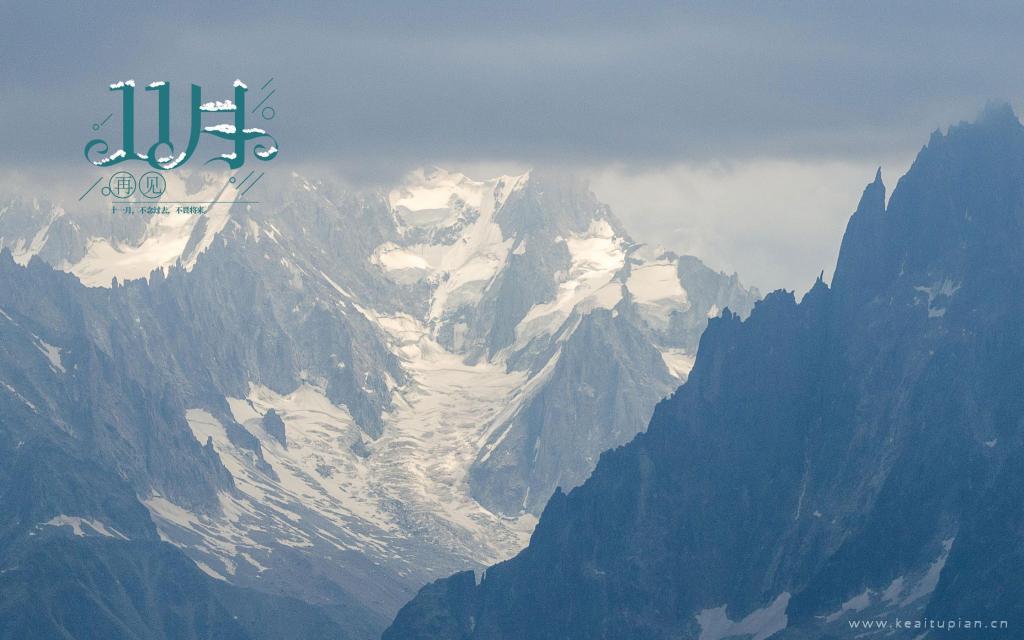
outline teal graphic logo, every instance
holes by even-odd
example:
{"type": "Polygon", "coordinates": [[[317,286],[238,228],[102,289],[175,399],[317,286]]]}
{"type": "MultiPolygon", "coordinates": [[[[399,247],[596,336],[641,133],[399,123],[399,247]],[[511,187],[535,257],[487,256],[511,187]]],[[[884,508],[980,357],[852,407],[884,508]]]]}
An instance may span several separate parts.
{"type": "MultiPolygon", "coordinates": [[[[241,168],[245,163],[248,143],[252,142],[253,156],[260,161],[270,161],[278,155],[277,140],[263,128],[245,126],[247,86],[239,79],[233,83],[234,94],[232,99],[203,101],[201,86],[191,84],[191,116],[188,143],[181,152],[172,140],[170,123],[171,87],[170,82],[158,81],[145,86],[145,91],[155,93],[157,111],[158,133],[156,141],[147,148],[145,153],[137,152],[135,130],[135,84],[134,79],[110,84],[110,90],[122,94],[122,141],[119,149],[111,153],[108,141],[98,138],[89,141],[84,148],[85,158],[98,167],[109,167],[128,161],[141,161],[160,172],[181,167],[191,159],[204,135],[228,141],[230,150],[210,158],[205,164],[223,161],[232,171],[241,168]],[[211,114],[234,114],[229,122],[204,125],[203,117],[211,114]]],[[[146,197],[158,197],[167,188],[160,173],[150,172],[143,175],[137,184],[132,174],[115,174],[108,185],[109,192],[117,197],[128,197],[137,190],[146,197]]],[[[276,115],[272,107],[263,107],[260,115],[267,121],[276,115]]],[[[111,116],[107,116],[102,123],[94,123],[92,129],[97,132],[111,116]]],[[[270,96],[269,93],[251,112],[256,112],[270,96]]]]}

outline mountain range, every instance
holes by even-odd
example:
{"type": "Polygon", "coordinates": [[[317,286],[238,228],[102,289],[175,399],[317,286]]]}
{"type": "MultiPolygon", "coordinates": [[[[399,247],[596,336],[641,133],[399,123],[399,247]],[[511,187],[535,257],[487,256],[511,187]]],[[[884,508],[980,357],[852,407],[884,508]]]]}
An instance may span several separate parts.
{"type": "Polygon", "coordinates": [[[387,187],[355,189],[325,178],[267,175],[259,204],[241,204],[223,175],[168,175],[168,199],[214,201],[205,215],[116,215],[77,203],[73,208],[11,193],[0,210],[0,473],[5,480],[0,498],[0,637],[135,638],[376,638],[402,604],[430,579],[508,559],[524,547],[550,495],[583,483],[604,450],[626,443],[647,424],[656,403],[687,378],[702,330],[724,310],[747,314],[759,295],[694,258],[638,245],[580,179],[547,171],[477,180],[439,169],[425,169],[387,187]]]}
{"type": "Polygon", "coordinates": [[[548,501],[527,549],[481,574],[462,572],[431,584],[400,612],[384,639],[694,638],[699,640],[894,637],[1017,638],[1024,623],[1024,535],[1020,488],[1024,478],[1024,129],[1009,107],[989,106],[977,121],[934,133],[887,201],[880,173],[866,188],[846,230],[831,286],[820,279],[798,302],[792,292],[776,291],[759,301],[746,320],[729,311],[709,321],[687,382],[656,408],[648,428],[627,444],[604,453],[588,481],[570,491],[559,491],[548,501]]]}

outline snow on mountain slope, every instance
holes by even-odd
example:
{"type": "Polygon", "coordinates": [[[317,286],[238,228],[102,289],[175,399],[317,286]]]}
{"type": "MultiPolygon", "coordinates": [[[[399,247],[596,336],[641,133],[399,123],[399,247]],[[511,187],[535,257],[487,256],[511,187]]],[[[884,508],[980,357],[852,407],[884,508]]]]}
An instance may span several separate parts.
{"type": "Polygon", "coordinates": [[[436,168],[415,170],[406,179],[405,183],[389,192],[388,201],[395,211],[410,214],[405,216],[409,224],[429,224],[433,226],[444,226],[442,221],[466,207],[492,213],[507,196],[508,189],[512,189],[524,176],[502,176],[482,181],[473,180],[462,174],[436,168]]]}
{"type": "Polygon", "coordinates": [[[532,306],[517,328],[515,345],[522,348],[531,339],[543,334],[554,334],[576,308],[586,312],[596,308],[613,308],[622,297],[621,284],[613,281],[614,276],[623,268],[629,248],[629,240],[617,234],[605,218],[592,221],[586,232],[571,235],[567,238],[557,238],[569,251],[571,263],[567,272],[559,275],[557,294],[553,300],[532,306]]]}
{"type": "MultiPolygon", "coordinates": [[[[536,519],[527,513],[517,518],[500,517],[481,507],[469,494],[468,471],[489,428],[520,400],[527,377],[524,372],[508,372],[504,367],[490,363],[467,364],[460,357],[445,350],[420,330],[406,324],[388,323],[383,325],[401,332],[396,337],[404,343],[404,352],[417,354],[403,359],[414,382],[399,391],[395,409],[387,415],[385,434],[370,445],[368,458],[374,491],[395,496],[412,513],[436,515],[461,530],[451,542],[464,556],[478,558],[487,555],[500,558],[509,557],[525,543],[536,519]]],[[[430,528],[432,516],[420,523],[430,528]]]]}
{"type": "MultiPolygon", "coordinates": [[[[536,172],[478,180],[434,168],[413,173],[398,187],[355,192],[328,180],[267,175],[260,206],[231,205],[216,180],[168,181],[174,199],[221,201],[205,216],[175,215],[112,221],[107,217],[50,216],[45,205],[14,228],[20,243],[35,238],[34,223],[46,226],[37,254],[95,288],[165,270],[131,294],[154,326],[163,321],[187,324],[203,340],[177,342],[178,326],[167,330],[181,356],[183,377],[208,371],[215,382],[182,398],[182,416],[206,455],[218,456],[234,483],[214,494],[215,509],[185,508],[160,491],[142,496],[164,539],[182,548],[206,573],[233,583],[269,591],[286,590],[309,602],[336,602],[338,588],[370,609],[388,616],[429,579],[510,558],[526,544],[540,510],[555,486],[571,487],[586,478],[602,451],[627,441],[644,426],[655,403],[684,380],[706,319],[726,306],[745,314],[755,295],[693,259],[647,256],[581,182],[536,172]],[[149,295],[157,286],[162,292],[158,314],[149,295]]],[[[139,340],[158,339],[155,330],[139,340]]]]}
{"type": "Polygon", "coordinates": [[[520,187],[529,176],[502,176],[486,181],[474,181],[463,175],[434,169],[414,172],[406,185],[390,192],[389,199],[398,223],[398,231],[408,244],[384,243],[373,253],[372,262],[380,266],[393,278],[400,282],[427,280],[435,285],[430,306],[429,319],[438,320],[446,310],[477,302],[483,290],[503,268],[512,247],[512,239],[506,239],[494,217],[511,192],[520,187]]]}
{"type": "Polygon", "coordinates": [[[330,403],[321,390],[306,384],[286,396],[254,384],[246,398],[227,398],[233,419],[261,441],[262,463],[249,448],[234,443],[222,420],[201,409],[189,410],[187,418],[194,435],[201,444],[211,443],[236,481],[237,495],[222,494],[222,515],[191,514],[156,495],[147,501],[163,538],[178,545],[214,575],[243,583],[262,582],[265,588],[289,573],[296,551],[310,557],[335,559],[338,565],[324,572],[369,606],[383,601],[393,608],[410,595],[410,588],[459,568],[484,566],[510,557],[526,544],[537,519],[530,513],[512,519],[492,513],[471,498],[467,475],[485,434],[522,391],[525,374],[487,363],[469,365],[437,345],[409,318],[379,318],[392,331],[413,381],[396,392],[395,408],[385,416],[384,434],[368,443],[346,409],[330,403]],[[350,567],[353,552],[373,565],[381,565],[396,578],[366,592],[359,590],[361,574],[350,567]],[[266,427],[270,410],[284,423],[284,443],[266,427]]]}
{"type": "MultiPolygon", "coordinates": [[[[62,207],[33,201],[34,219],[27,224],[32,234],[6,238],[0,228],[0,244],[8,246],[19,263],[26,264],[33,256],[41,255],[59,269],[73,273],[86,285],[92,287],[109,287],[113,278],[123,281],[149,277],[152,271],[180,264],[188,271],[229,220],[229,211],[237,196],[234,189],[229,189],[228,175],[199,172],[185,175],[165,173],[166,191],[153,205],[164,202],[170,213],[141,213],[139,200],[132,198],[119,204],[117,213],[110,212],[111,200],[84,210],[66,210],[62,207]],[[176,202],[204,202],[206,210],[201,216],[175,213],[176,202]],[[128,216],[122,212],[127,202],[136,212],[128,216]],[[57,248],[46,252],[51,245],[57,248]]],[[[0,215],[17,204],[7,204],[0,215]]]]}
{"type": "MultiPolygon", "coordinates": [[[[14,241],[7,244],[11,250],[15,261],[22,265],[27,264],[30,259],[41,251],[47,240],[47,236],[52,222],[64,215],[64,210],[59,207],[55,207],[48,212],[48,218],[38,228],[31,237],[14,239],[14,241]]],[[[33,200],[33,207],[37,212],[41,208],[38,200],[33,200]]],[[[0,214],[6,213],[11,205],[7,205],[0,214]]],[[[6,239],[0,236],[0,241],[6,239]]]]}
{"type": "MultiPolygon", "coordinates": [[[[677,265],[674,261],[662,258],[642,264],[633,265],[626,286],[633,299],[638,312],[650,326],[659,331],[667,331],[673,313],[683,313],[689,309],[690,304],[687,292],[680,283],[677,265]]],[[[717,310],[712,316],[717,315],[717,310]]]]}
{"type": "Polygon", "coordinates": [[[233,189],[229,192],[227,178],[210,175],[196,176],[201,182],[199,188],[188,188],[184,180],[173,173],[167,173],[166,178],[167,188],[160,200],[170,202],[187,201],[206,202],[206,213],[201,216],[174,213],[174,205],[166,205],[172,213],[150,215],[144,235],[140,242],[128,243],[115,238],[97,237],[89,239],[85,256],[76,262],[63,265],[64,270],[72,272],[87,286],[109,286],[113,277],[121,281],[148,277],[153,270],[167,268],[179,263],[188,271],[193,267],[197,258],[209,245],[227,222],[235,194],[233,189]]]}

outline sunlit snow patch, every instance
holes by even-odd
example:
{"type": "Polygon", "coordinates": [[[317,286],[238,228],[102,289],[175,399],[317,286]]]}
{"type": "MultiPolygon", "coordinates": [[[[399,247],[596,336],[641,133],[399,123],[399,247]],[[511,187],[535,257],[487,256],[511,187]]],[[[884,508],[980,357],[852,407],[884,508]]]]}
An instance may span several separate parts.
{"type": "Polygon", "coordinates": [[[575,309],[584,312],[597,308],[613,308],[622,298],[621,283],[613,281],[613,277],[625,264],[627,252],[626,240],[618,236],[608,221],[602,218],[592,221],[587,231],[563,239],[571,257],[571,267],[559,284],[555,299],[550,302],[534,305],[516,328],[516,343],[521,346],[535,336],[554,333],[575,309]]]}
{"type": "Polygon", "coordinates": [[[44,523],[43,526],[58,527],[70,527],[74,536],[78,537],[85,537],[89,535],[96,535],[123,540],[128,540],[128,537],[123,534],[113,527],[108,527],[98,520],[61,514],[52,518],[44,523]]]}
{"type": "Polygon", "coordinates": [[[749,637],[753,640],[765,640],[774,634],[786,628],[788,621],[786,611],[790,598],[789,592],[784,592],[766,607],[752,612],[739,621],[733,621],[728,618],[725,605],[712,609],[705,609],[696,616],[701,628],[700,640],[721,640],[734,637],[745,638],[749,637]]]}

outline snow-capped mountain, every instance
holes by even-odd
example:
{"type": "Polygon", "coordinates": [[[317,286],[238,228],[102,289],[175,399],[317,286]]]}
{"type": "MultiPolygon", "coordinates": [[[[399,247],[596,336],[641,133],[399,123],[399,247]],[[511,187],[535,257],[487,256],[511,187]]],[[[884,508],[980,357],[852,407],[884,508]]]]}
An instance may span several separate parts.
{"type": "MultiPolygon", "coordinates": [[[[63,427],[70,448],[88,447],[96,463],[124,478],[147,509],[162,539],[179,547],[214,579],[267,592],[282,590],[325,609],[354,636],[373,632],[427,579],[509,558],[526,544],[540,510],[556,487],[571,488],[586,479],[602,451],[624,443],[644,427],[656,402],[685,380],[703,326],[727,307],[746,314],[756,297],[735,279],[707,269],[695,258],[652,252],[632,241],[614,217],[577,179],[539,172],[480,180],[434,168],[414,173],[402,184],[376,190],[350,190],[324,179],[267,176],[260,205],[233,204],[225,177],[199,175],[169,182],[168,199],[217,201],[204,216],[119,217],[14,199],[0,209],[0,240],[7,249],[0,303],[8,341],[21,345],[0,360],[0,396],[63,427]]],[[[99,521],[108,532],[117,528],[100,513],[75,512],[73,503],[43,522],[99,521]]],[[[82,525],[71,534],[102,530],[82,525]]]]}

